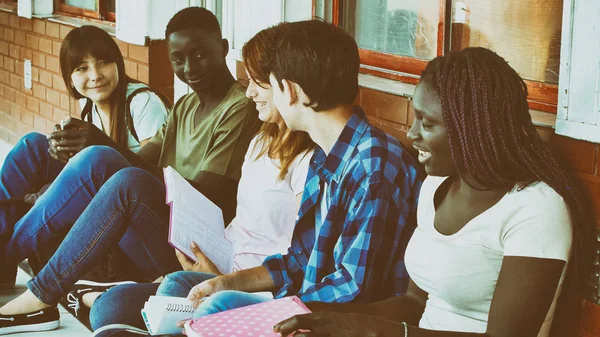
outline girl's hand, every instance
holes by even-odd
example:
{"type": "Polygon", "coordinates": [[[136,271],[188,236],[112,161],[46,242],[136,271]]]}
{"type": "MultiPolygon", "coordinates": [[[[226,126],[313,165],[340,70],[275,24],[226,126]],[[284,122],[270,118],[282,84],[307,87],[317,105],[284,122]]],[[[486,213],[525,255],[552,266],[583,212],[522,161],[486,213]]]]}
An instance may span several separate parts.
{"type": "Polygon", "coordinates": [[[205,297],[216,293],[220,291],[229,290],[236,290],[233,286],[229,280],[228,275],[223,275],[205,281],[193,287],[186,298],[193,303],[192,304],[196,309],[203,302],[205,297]]]}
{"type": "Polygon", "coordinates": [[[70,158],[85,148],[91,145],[101,145],[106,144],[107,135],[91,123],[74,118],[70,118],[64,125],[64,129],[61,130],[55,126],[55,130],[49,136],[50,146],[56,149],[56,152],[63,153],[62,157],[66,157],[70,158]]]}
{"type": "Polygon", "coordinates": [[[204,255],[196,243],[192,241],[190,247],[197,261],[198,262],[194,262],[189,259],[182,253],[178,250],[175,250],[176,256],[182,266],[183,270],[187,271],[191,271],[207,273],[213,274],[218,276],[222,274],[211,260],[204,255]]]}
{"type": "Polygon", "coordinates": [[[273,328],[275,332],[279,332],[283,336],[287,336],[295,332],[294,337],[308,337],[313,336],[326,337],[353,337],[376,336],[404,336],[404,327],[402,324],[381,318],[362,314],[350,313],[321,312],[302,315],[297,315],[276,324],[273,328]]]}

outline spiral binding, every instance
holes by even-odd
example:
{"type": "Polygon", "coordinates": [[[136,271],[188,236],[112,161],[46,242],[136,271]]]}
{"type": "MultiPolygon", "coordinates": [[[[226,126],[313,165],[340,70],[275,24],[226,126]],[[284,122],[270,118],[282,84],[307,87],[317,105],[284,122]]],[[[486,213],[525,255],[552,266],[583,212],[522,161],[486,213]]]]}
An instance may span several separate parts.
{"type": "Polygon", "coordinates": [[[194,310],[193,306],[184,304],[180,304],[168,303],[166,309],[166,311],[175,312],[183,312],[194,313],[195,310],[194,310]]]}

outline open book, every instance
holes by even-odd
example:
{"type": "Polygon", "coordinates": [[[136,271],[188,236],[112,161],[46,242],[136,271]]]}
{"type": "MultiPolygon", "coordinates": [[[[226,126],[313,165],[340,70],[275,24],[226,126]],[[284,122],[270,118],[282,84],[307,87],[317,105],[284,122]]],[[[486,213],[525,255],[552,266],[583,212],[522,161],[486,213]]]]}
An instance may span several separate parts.
{"type": "Polygon", "coordinates": [[[185,330],[188,337],[238,336],[251,337],[280,337],[280,334],[273,331],[273,326],[283,320],[298,314],[310,313],[310,311],[302,302],[298,297],[292,296],[269,301],[253,305],[214,314],[192,320],[185,323],[185,330]]]}
{"type": "Polygon", "coordinates": [[[214,263],[221,273],[231,273],[233,268],[233,246],[225,237],[224,232],[225,227],[221,209],[198,191],[176,171],[171,167],[165,167],[164,172],[166,191],[166,202],[170,207],[170,225],[168,242],[174,247],[179,250],[192,260],[197,261],[190,247],[191,242],[195,241],[206,256],[214,263]]]}
{"type": "Polygon", "coordinates": [[[190,301],[185,298],[162,296],[151,296],[145,303],[141,313],[150,335],[167,334],[180,334],[182,329],[176,325],[179,321],[191,319],[195,310],[190,301]]]}

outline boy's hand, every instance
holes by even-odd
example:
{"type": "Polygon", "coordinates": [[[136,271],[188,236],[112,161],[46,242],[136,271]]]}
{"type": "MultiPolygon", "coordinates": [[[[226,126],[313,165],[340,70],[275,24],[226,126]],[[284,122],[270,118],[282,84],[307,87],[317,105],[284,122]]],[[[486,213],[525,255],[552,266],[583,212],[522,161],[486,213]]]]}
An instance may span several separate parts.
{"type": "Polygon", "coordinates": [[[191,271],[214,274],[218,276],[222,274],[211,260],[204,255],[196,243],[192,242],[190,246],[191,250],[196,258],[197,262],[192,261],[189,259],[182,253],[178,250],[175,250],[176,256],[180,263],[182,267],[185,271],[191,271]]]}
{"type": "Polygon", "coordinates": [[[102,145],[107,144],[106,140],[108,136],[94,125],[90,123],[75,118],[71,118],[64,123],[64,129],[60,130],[56,130],[57,126],[55,126],[55,130],[48,137],[51,147],[56,148],[56,151],[64,153],[70,158],[88,146],[93,145],[102,145]]]}
{"type": "Polygon", "coordinates": [[[206,296],[212,295],[220,291],[229,290],[238,290],[233,287],[233,283],[229,279],[229,275],[223,275],[215,278],[209,279],[193,287],[186,298],[193,303],[192,304],[196,309],[201,304],[206,296]]]}

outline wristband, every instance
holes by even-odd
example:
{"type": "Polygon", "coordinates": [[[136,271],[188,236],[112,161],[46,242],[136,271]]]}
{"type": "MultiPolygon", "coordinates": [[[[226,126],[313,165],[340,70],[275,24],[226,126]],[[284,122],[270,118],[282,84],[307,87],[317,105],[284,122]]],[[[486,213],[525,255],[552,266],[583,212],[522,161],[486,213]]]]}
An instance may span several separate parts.
{"type": "Polygon", "coordinates": [[[408,337],[408,326],[406,322],[402,322],[402,324],[404,328],[404,337],[408,337]]]}

